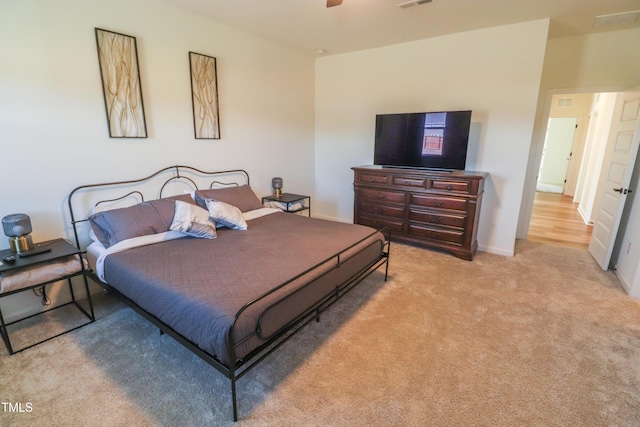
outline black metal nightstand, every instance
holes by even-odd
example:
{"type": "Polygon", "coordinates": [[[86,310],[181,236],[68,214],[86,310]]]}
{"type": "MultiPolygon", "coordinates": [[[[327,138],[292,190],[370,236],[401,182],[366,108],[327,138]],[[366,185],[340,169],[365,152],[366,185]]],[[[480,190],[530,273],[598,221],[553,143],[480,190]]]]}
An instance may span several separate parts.
{"type": "Polygon", "coordinates": [[[306,195],[302,195],[289,193],[284,193],[279,197],[273,195],[262,197],[262,202],[264,205],[265,201],[275,202],[279,202],[284,207],[283,211],[291,213],[301,212],[307,210],[309,218],[311,214],[311,197],[306,195]],[[294,205],[297,201],[303,207],[297,207],[294,205]]]}
{"type": "Polygon", "coordinates": [[[33,267],[39,267],[48,264],[64,263],[67,257],[76,255],[80,267],[78,271],[38,283],[24,286],[17,285],[11,290],[0,293],[0,298],[40,287],[67,279],[72,300],[66,303],[33,315],[16,320],[6,324],[0,306],[0,333],[10,355],[19,352],[84,326],[94,321],[95,317],[87,280],[85,267],[82,258],[81,251],[64,239],[56,239],[36,244],[32,250],[22,254],[13,254],[9,249],[0,251],[0,274],[9,272],[18,274],[22,270],[33,267]],[[8,326],[73,303],[90,321],[17,350],[13,349],[9,337],[8,326]],[[75,296],[71,279],[82,275],[88,302],[88,310],[78,303],[75,296]],[[15,261],[11,263],[4,261],[4,257],[14,256],[15,261]]]}

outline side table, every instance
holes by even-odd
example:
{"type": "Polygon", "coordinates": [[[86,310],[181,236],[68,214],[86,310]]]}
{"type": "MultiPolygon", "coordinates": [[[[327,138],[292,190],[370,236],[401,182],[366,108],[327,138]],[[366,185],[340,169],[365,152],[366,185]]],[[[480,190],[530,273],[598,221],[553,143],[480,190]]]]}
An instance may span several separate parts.
{"type": "Polygon", "coordinates": [[[294,213],[303,211],[307,211],[310,218],[311,214],[311,197],[306,195],[302,195],[289,193],[284,193],[279,197],[273,195],[262,197],[262,201],[263,205],[266,201],[273,202],[278,202],[284,206],[283,211],[290,213],[294,213]],[[300,203],[301,207],[294,207],[294,203],[300,203]]]}
{"type": "Polygon", "coordinates": [[[35,244],[33,250],[22,254],[13,254],[9,249],[0,251],[0,274],[9,272],[18,274],[28,268],[44,266],[48,264],[54,265],[64,263],[69,256],[76,256],[81,268],[75,272],[38,283],[25,283],[24,286],[18,285],[6,292],[0,292],[0,298],[33,289],[43,287],[49,284],[67,279],[71,297],[71,301],[36,314],[7,323],[6,324],[0,306],[0,333],[10,355],[27,349],[77,329],[94,321],[95,317],[87,280],[83,258],[80,250],[64,239],[55,239],[35,244]],[[65,306],[73,303],[90,321],[17,350],[13,349],[9,335],[8,327],[25,320],[65,306]],[[83,308],[76,299],[71,278],[82,275],[88,302],[88,309],[83,308]],[[15,262],[9,263],[3,260],[6,256],[15,256],[15,262]]]}

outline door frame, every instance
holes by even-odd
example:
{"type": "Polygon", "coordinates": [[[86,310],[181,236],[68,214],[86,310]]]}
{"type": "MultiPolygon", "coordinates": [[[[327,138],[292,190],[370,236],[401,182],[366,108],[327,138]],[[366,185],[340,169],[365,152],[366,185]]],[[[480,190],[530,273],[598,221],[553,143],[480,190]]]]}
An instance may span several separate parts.
{"type": "Polygon", "coordinates": [[[631,87],[610,86],[608,87],[589,87],[554,89],[550,89],[546,91],[544,104],[538,104],[534,125],[527,166],[516,235],[516,239],[522,240],[526,240],[528,233],[532,215],[537,183],[537,176],[540,166],[544,144],[547,123],[549,118],[554,94],[555,95],[582,93],[623,92],[631,87]]]}

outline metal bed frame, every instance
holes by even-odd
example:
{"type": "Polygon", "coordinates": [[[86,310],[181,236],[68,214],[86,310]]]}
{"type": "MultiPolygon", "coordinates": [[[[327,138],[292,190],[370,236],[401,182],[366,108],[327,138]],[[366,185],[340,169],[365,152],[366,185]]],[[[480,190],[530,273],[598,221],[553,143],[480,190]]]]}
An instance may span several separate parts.
{"type": "MultiPolygon", "coordinates": [[[[228,357],[229,363],[225,364],[216,356],[207,352],[160,320],[153,314],[145,310],[109,284],[102,282],[92,270],[88,270],[88,276],[105,289],[115,295],[156,326],[224,375],[230,379],[233,416],[234,421],[238,421],[238,409],[236,387],[236,382],[250,370],[312,321],[319,321],[322,313],[369,275],[381,267],[385,267],[384,281],[388,276],[388,265],[390,250],[389,229],[385,227],[373,232],[354,244],[331,256],[251,301],[247,302],[236,314],[232,322],[227,338],[228,357]],[[332,292],[318,300],[299,315],[269,336],[262,336],[261,327],[262,318],[269,309],[310,285],[314,282],[306,284],[276,301],[264,310],[258,321],[256,330],[248,337],[237,343],[234,339],[234,326],[243,312],[252,306],[328,262],[335,262],[334,268],[339,268],[344,253],[379,232],[386,236],[379,257],[366,266],[344,282],[336,285],[332,292]],[[245,341],[254,336],[266,341],[240,359],[235,354],[235,349],[245,341]]],[[[177,165],[164,168],[144,178],[131,180],[78,186],[70,192],[67,199],[71,224],[78,249],[83,249],[78,225],[88,222],[88,214],[83,215],[82,219],[77,219],[74,210],[74,195],[77,199],[80,194],[104,188],[126,188],[133,185],[146,183],[164,174],[173,174],[162,185],[156,198],[161,198],[163,190],[172,181],[181,180],[198,189],[198,185],[189,175],[211,179],[228,175],[244,176],[249,186],[249,174],[242,169],[211,172],[203,171],[189,166],[177,165]]],[[[102,203],[118,201],[134,195],[144,202],[144,196],[141,191],[135,190],[119,197],[99,201],[92,206],[95,207],[102,203]]],[[[211,180],[209,187],[240,184],[211,180]]],[[[80,257],[84,256],[87,250],[81,250],[80,257]]]]}

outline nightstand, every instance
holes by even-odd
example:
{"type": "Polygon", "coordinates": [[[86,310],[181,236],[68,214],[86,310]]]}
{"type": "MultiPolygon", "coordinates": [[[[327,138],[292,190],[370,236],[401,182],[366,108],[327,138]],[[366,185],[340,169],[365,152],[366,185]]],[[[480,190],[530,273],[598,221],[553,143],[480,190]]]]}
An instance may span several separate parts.
{"type": "Polygon", "coordinates": [[[310,218],[311,197],[310,196],[294,194],[290,193],[284,193],[279,197],[273,195],[269,196],[262,197],[262,202],[264,206],[265,201],[274,202],[279,202],[283,207],[283,211],[291,213],[301,212],[306,210],[310,218]],[[301,207],[297,207],[296,203],[300,203],[301,207]]]}
{"type": "Polygon", "coordinates": [[[33,250],[20,254],[14,254],[9,249],[0,251],[0,274],[10,273],[15,278],[24,277],[25,283],[14,280],[12,286],[4,292],[0,289],[0,298],[41,287],[63,280],[67,279],[71,297],[70,302],[49,309],[37,314],[6,323],[0,306],[0,333],[10,355],[24,350],[84,326],[94,321],[95,317],[87,280],[86,273],[81,251],[64,239],[56,239],[35,244],[33,250]],[[13,349],[10,340],[8,327],[12,325],[56,309],[72,304],[74,304],[90,321],[17,350],[13,349]],[[76,299],[71,278],[82,275],[88,302],[88,309],[84,308],[76,299]],[[32,278],[41,274],[42,279],[37,284],[21,273],[32,270],[32,278]],[[9,263],[2,259],[8,256],[15,256],[15,262],[9,263]],[[37,274],[32,268],[40,269],[37,274]],[[66,272],[60,274],[61,270],[66,272]],[[78,266],[73,265],[77,262],[78,266]]]}

